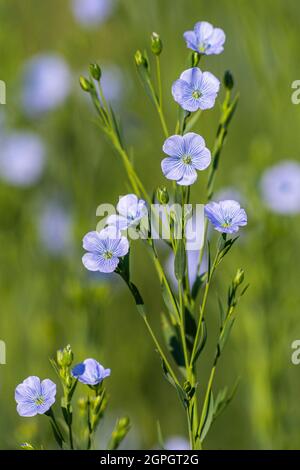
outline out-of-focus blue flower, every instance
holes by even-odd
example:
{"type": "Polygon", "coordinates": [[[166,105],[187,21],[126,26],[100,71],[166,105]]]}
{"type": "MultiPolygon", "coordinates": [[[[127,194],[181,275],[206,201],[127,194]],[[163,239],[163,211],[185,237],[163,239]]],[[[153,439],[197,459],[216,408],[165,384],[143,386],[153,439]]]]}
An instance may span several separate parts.
{"type": "Polygon", "coordinates": [[[40,177],[43,171],[45,163],[45,147],[43,142],[40,137],[33,133],[29,132],[15,132],[3,136],[0,148],[0,177],[7,182],[13,185],[20,186],[29,186],[37,181],[40,177]]]}
{"type": "Polygon", "coordinates": [[[54,255],[64,254],[71,246],[72,242],[72,219],[70,213],[61,205],[60,205],[55,201],[51,201],[44,205],[41,210],[38,220],[38,231],[41,242],[48,252],[54,255]]]}
{"type": "Polygon", "coordinates": [[[107,64],[102,67],[101,65],[102,76],[101,74],[101,83],[103,91],[105,97],[108,102],[115,102],[116,105],[124,95],[124,92],[127,91],[127,85],[125,91],[124,86],[124,79],[123,74],[121,70],[117,65],[113,64],[107,64]]]}
{"type": "Polygon", "coordinates": [[[117,210],[120,215],[113,214],[107,218],[107,224],[109,225],[116,226],[118,230],[124,230],[130,227],[136,227],[140,222],[143,217],[147,216],[148,212],[146,203],[144,200],[140,199],[134,194],[128,194],[128,195],[121,197],[117,205],[117,210]]]}
{"type": "Polygon", "coordinates": [[[223,233],[236,233],[239,229],[239,227],[247,225],[247,216],[245,210],[241,208],[239,203],[233,200],[225,200],[218,203],[214,202],[208,203],[205,207],[205,215],[213,225],[216,230],[223,233]]]}
{"type": "Polygon", "coordinates": [[[164,159],[161,164],[162,170],[166,178],[171,180],[175,180],[177,184],[187,186],[193,184],[197,178],[197,170],[203,170],[207,168],[211,161],[211,155],[209,150],[205,146],[205,141],[200,135],[193,133],[188,133],[183,136],[178,135],[174,135],[165,140],[163,147],[163,152],[170,156],[164,159]]]}
{"type": "Polygon", "coordinates": [[[293,161],[284,161],[266,170],[263,175],[260,183],[262,195],[265,205],[275,213],[292,215],[300,212],[300,163],[293,161]]]}
{"type": "Polygon", "coordinates": [[[111,372],[111,369],[106,369],[94,359],[88,358],[81,363],[75,366],[72,371],[72,375],[80,381],[81,383],[89,385],[94,386],[102,382],[106,377],[110,376],[111,372]]]}
{"type": "Polygon", "coordinates": [[[17,411],[20,416],[26,417],[30,417],[47,412],[55,402],[56,390],[56,384],[49,379],[41,381],[39,377],[35,376],[30,376],[15,388],[15,399],[17,403],[17,411]]]}
{"type": "Polygon", "coordinates": [[[181,436],[172,436],[168,438],[165,443],[165,449],[168,450],[190,450],[190,446],[188,440],[185,438],[181,436]]]}
{"type": "Polygon", "coordinates": [[[129,243],[126,237],[120,235],[119,231],[114,227],[110,226],[99,232],[95,231],[87,233],[83,239],[83,248],[89,252],[82,257],[82,262],[87,269],[91,271],[99,271],[105,273],[113,273],[119,264],[119,259],[127,254],[129,250],[129,243]]]}
{"type": "Polygon", "coordinates": [[[199,109],[205,110],[213,107],[220,87],[220,82],[214,75],[209,72],[203,72],[197,67],[193,67],[183,72],[178,80],[175,81],[172,86],[172,92],[174,100],[185,110],[192,112],[196,111],[199,109]]]}
{"type": "Polygon", "coordinates": [[[30,59],[25,65],[23,78],[22,101],[24,112],[29,116],[34,117],[48,111],[54,109],[64,101],[70,92],[71,84],[71,74],[68,66],[64,59],[57,54],[48,54],[38,55],[30,59]]]}
{"type": "Polygon", "coordinates": [[[224,50],[223,46],[226,38],[225,34],[223,30],[219,28],[214,28],[209,22],[202,21],[195,24],[193,31],[188,31],[184,33],[184,38],[186,42],[188,48],[189,48],[204,55],[220,54],[224,50]]]}
{"type": "Polygon", "coordinates": [[[73,14],[77,22],[84,27],[91,28],[95,27],[102,23],[106,21],[112,13],[114,9],[115,5],[115,0],[71,0],[71,6],[73,14]]]}

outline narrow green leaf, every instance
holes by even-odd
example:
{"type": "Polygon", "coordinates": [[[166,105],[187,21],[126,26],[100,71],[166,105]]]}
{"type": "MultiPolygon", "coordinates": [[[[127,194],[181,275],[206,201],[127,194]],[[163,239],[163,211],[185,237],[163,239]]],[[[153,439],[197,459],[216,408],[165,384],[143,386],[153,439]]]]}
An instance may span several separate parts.
{"type": "Polygon", "coordinates": [[[181,280],[183,279],[185,275],[186,265],[186,254],[184,241],[183,239],[179,239],[177,243],[177,247],[175,257],[174,265],[174,269],[175,275],[177,280],[181,280]]]}
{"type": "Polygon", "coordinates": [[[161,317],[162,323],[162,328],[164,336],[165,341],[168,349],[176,363],[180,367],[184,367],[185,364],[183,352],[177,333],[176,328],[171,325],[166,316],[162,313],[161,317]]]}

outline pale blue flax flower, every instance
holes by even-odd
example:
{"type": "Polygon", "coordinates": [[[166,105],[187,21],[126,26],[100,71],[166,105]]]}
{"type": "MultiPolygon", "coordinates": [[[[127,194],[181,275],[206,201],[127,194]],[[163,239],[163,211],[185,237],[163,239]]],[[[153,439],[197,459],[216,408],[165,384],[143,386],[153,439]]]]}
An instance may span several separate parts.
{"type": "Polygon", "coordinates": [[[203,72],[197,67],[193,67],[183,72],[178,80],[175,81],[172,86],[172,92],[174,100],[185,110],[192,112],[199,110],[197,109],[205,110],[213,107],[220,87],[220,82],[214,75],[207,71],[203,72]]]}
{"type": "Polygon", "coordinates": [[[220,54],[224,49],[224,45],[226,37],[224,31],[219,28],[215,28],[209,23],[205,21],[195,23],[194,31],[188,31],[184,33],[184,38],[186,42],[187,47],[201,54],[206,55],[220,54]]]}
{"type": "Polygon", "coordinates": [[[174,135],[165,140],[163,147],[163,152],[170,156],[166,158],[161,162],[162,171],[166,178],[176,181],[177,184],[187,186],[193,184],[197,178],[197,170],[205,170],[209,165],[211,161],[211,153],[205,146],[205,141],[201,136],[195,133],[188,133],[183,136],[178,135],[174,135]]]}
{"type": "Polygon", "coordinates": [[[239,227],[247,225],[247,216],[245,210],[241,208],[239,203],[233,200],[225,200],[218,203],[214,202],[206,203],[205,210],[205,214],[216,230],[222,233],[236,233],[239,229],[239,227]]]}
{"type": "Polygon", "coordinates": [[[106,21],[112,13],[115,5],[115,0],[71,0],[71,6],[73,14],[77,22],[82,26],[88,28],[92,28],[106,21]]]}
{"type": "Polygon", "coordinates": [[[262,195],[265,205],[275,213],[291,215],[296,214],[300,212],[300,163],[295,161],[284,161],[266,170],[263,175],[260,183],[262,195]]]}
{"type": "Polygon", "coordinates": [[[82,257],[82,261],[87,270],[105,273],[113,273],[119,264],[119,259],[127,254],[129,250],[129,243],[126,237],[122,236],[118,230],[114,227],[107,227],[99,232],[93,231],[86,234],[83,239],[83,248],[89,252],[82,257]]]}
{"type": "Polygon", "coordinates": [[[39,414],[43,414],[47,412],[55,402],[56,390],[56,384],[49,379],[41,381],[39,377],[35,376],[30,376],[15,388],[15,399],[17,403],[17,411],[20,416],[27,417],[31,417],[39,414]]]}
{"type": "Polygon", "coordinates": [[[120,230],[124,230],[130,227],[136,227],[141,221],[143,217],[147,217],[148,212],[146,203],[143,199],[139,199],[135,194],[128,194],[120,198],[117,207],[117,211],[120,215],[113,214],[107,218],[107,225],[115,226],[120,230]]]}
{"type": "Polygon", "coordinates": [[[27,187],[37,182],[41,176],[44,169],[46,156],[46,151],[43,140],[37,135],[31,132],[18,131],[20,132],[13,132],[3,136],[0,148],[0,177],[8,183],[16,186],[27,187]]]}
{"type": "Polygon", "coordinates": [[[95,359],[89,358],[80,363],[76,365],[72,370],[72,375],[80,381],[81,383],[93,386],[97,385],[102,382],[105,378],[109,377],[111,373],[111,369],[106,369],[99,363],[95,359]]]}
{"type": "Polygon", "coordinates": [[[31,117],[35,117],[54,109],[64,102],[70,92],[71,86],[71,74],[68,65],[60,55],[50,53],[38,55],[33,57],[25,64],[23,77],[22,100],[23,109],[26,114],[31,117]]]}
{"type": "Polygon", "coordinates": [[[73,221],[70,212],[61,204],[57,201],[53,200],[48,202],[42,206],[38,215],[37,226],[39,237],[44,249],[49,253],[53,255],[66,255],[71,250],[73,238],[73,221]]]}

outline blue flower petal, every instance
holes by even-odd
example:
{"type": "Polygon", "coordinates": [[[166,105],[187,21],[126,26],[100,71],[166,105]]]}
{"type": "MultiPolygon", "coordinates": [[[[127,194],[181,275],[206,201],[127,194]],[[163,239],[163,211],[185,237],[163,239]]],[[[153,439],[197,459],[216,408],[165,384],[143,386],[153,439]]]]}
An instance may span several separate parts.
{"type": "Polygon", "coordinates": [[[87,253],[83,255],[82,260],[83,264],[85,267],[87,269],[91,271],[100,271],[101,264],[102,260],[103,259],[101,255],[93,253],[87,253]]]}
{"type": "Polygon", "coordinates": [[[179,180],[177,182],[178,185],[187,186],[192,185],[197,179],[197,173],[195,169],[190,165],[184,165],[184,173],[183,177],[179,180]]]}
{"type": "Polygon", "coordinates": [[[100,233],[96,231],[91,231],[86,234],[83,239],[83,248],[87,251],[98,253],[102,253],[104,249],[103,242],[100,237],[100,233]]]}
{"type": "Polygon", "coordinates": [[[198,43],[196,35],[194,31],[186,31],[183,36],[186,42],[188,48],[189,48],[197,52],[198,52],[198,43]]]}
{"type": "Polygon", "coordinates": [[[201,82],[202,78],[202,74],[203,75],[201,71],[198,67],[193,67],[186,70],[180,75],[180,79],[188,83],[188,84],[192,84],[201,82]]]}
{"type": "Polygon", "coordinates": [[[180,158],[185,152],[185,137],[183,137],[179,135],[174,135],[166,139],[163,145],[163,152],[171,157],[175,157],[180,158]]]}
{"type": "Polygon", "coordinates": [[[184,165],[182,161],[180,159],[176,158],[169,157],[162,160],[161,165],[162,170],[165,177],[171,180],[178,180],[182,178],[184,174],[184,165]]]}
{"type": "Polygon", "coordinates": [[[109,259],[101,258],[99,260],[99,266],[98,270],[103,273],[110,273],[114,272],[117,267],[119,263],[119,258],[113,256],[113,257],[109,259]]]}
{"type": "Polygon", "coordinates": [[[212,34],[214,29],[212,25],[209,22],[203,21],[196,23],[194,29],[197,38],[198,44],[204,42],[210,38],[212,34]]]}

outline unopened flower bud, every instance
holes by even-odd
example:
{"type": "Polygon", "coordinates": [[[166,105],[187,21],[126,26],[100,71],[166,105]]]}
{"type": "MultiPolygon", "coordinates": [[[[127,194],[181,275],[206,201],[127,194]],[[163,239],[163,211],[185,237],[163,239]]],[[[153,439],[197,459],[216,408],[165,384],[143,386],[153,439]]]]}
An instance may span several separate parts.
{"type": "Polygon", "coordinates": [[[153,53],[154,54],[158,56],[161,54],[163,46],[160,37],[157,33],[153,32],[151,36],[151,49],[153,53]]]}
{"type": "Polygon", "coordinates": [[[82,90],[86,92],[90,92],[92,88],[92,83],[86,78],[82,76],[79,79],[80,87],[81,85],[82,90]]]}
{"type": "Polygon", "coordinates": [[[166,187],[164,186],[159,186],[157,190],[157,198],[159,203],[164,205],[168,203],[169,201],[169,195],[166,187]]]}
{"type": "Polygon", "coordinates": [[[244,279],[244,273],[243,269],[238,269],[234,279],[233,282],[234,287],[236,288],[240,285],[241,285],[244,279]]]}
{"type": "Polygon", "coordinates": [[[101,77],[101,71],[100,66],[96,63],[92,64],[91,63],[89,68],[91,76],[97,81],[99,81],[101,77]]]}
{"type": "Polygon", "coordinates": [[[232,73],[228,70],[227,70],[224,75],[224,79],[223,79],[225,87],[229,90],[233,90],[232,89],[234,85],[234,79],[232,73]]]}
{"type": "Polygon", "coordinates": [[[144,56],[140,50],[137,50],[134,57],[136,65],[139,67],[141,66],[144,67],[148,69],[148,61],[146,57],[144,56]]]}
{"type": "Polygon", "coordinates": [[[71,366],[73,359],[73,353],[70,345],[67,345],[64,349],[60,350],[57,351],[57,362],[60,367],[67,367],[71,366]]]}

